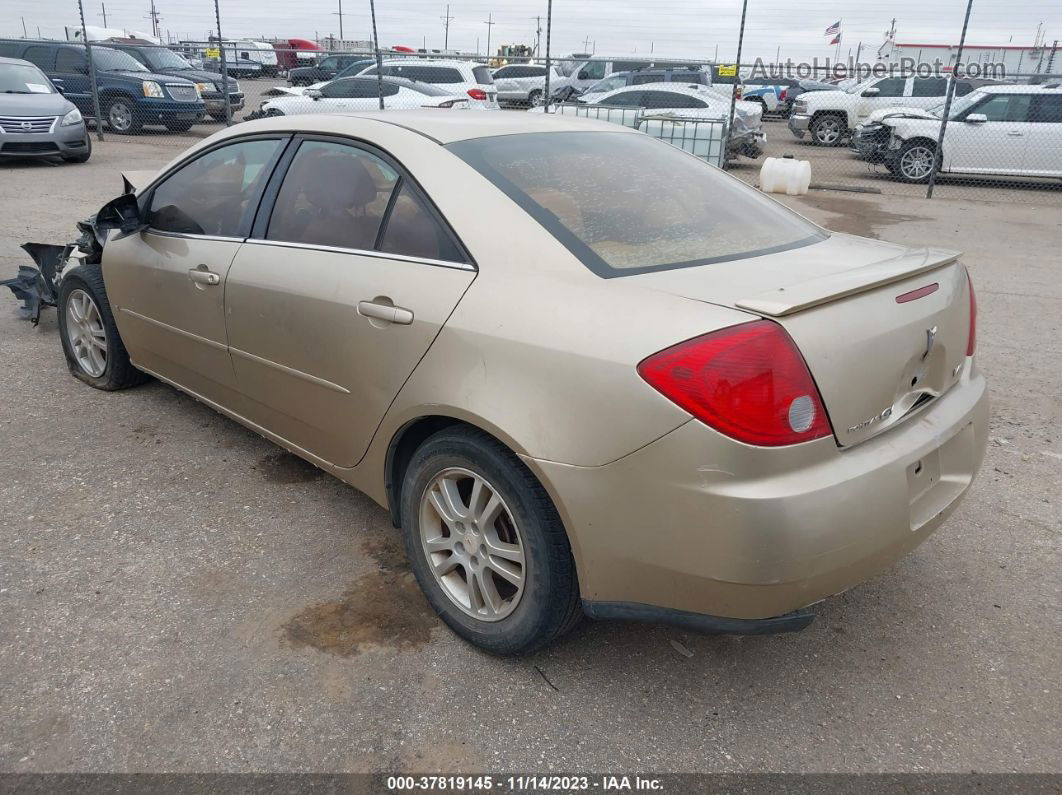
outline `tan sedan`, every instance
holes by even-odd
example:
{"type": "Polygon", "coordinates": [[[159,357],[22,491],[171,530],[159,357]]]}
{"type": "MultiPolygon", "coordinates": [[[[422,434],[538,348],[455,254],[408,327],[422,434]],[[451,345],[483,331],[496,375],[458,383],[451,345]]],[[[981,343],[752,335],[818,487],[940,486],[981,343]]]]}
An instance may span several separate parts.
{"type": "Polygon", "coordinates": [[[59,327],[73,374],[98,388],[117,389],[155,375],[363,491],[388,509],[404,536],[411,567],[432,606],[457,634],[494,653],[525,653],[559,636],[581,616],[667,621],[700,631],[754,633],[801,629],[813,615],[802,608],[863,581],[917,546],[951,514],[982,464],[988,416],[985,382],[974,361],[975,304],[969,277],[954,252],[901,246],[828,232],[693,156],[627,128],[564,116],[411,112],[262,119],[220,132],[184,153],[136,193],[135,230],[107,241],[101,263],[71,269],[61,282],[59,327]]]}

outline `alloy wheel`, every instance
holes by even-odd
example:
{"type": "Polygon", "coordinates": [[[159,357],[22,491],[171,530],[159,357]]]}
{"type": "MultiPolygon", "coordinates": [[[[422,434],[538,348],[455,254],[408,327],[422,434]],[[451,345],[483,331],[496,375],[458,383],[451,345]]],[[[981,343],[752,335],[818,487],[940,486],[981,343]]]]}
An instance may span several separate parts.
{"type": "Polygon", "coordinates": [[[466,614],[486,622],[499,621],[512,613],[524,593],[528,570],[523,542],[512,513],[501,495],[483,476],[463,468],[449,468],[435,476],[424,490],[420,500],[420,545],[434,577],[445,595],[466,614]]]}
{"type": "Polygon", "coordinates": [[[927,178],[932,170],[934,155],[933,151],[927,146],[916,145],[906,150],[900,158],[900,171],[905,178],[915,181],[927,178]]]}
{"type": "Polygon", "coordinates": [[[831,117],[822,120],[816,125],[815,136],[819,143],[826,145],[831,145],[835,143],[839,140],[841,135],[840,124],[838,120],[831,117]]]}
{"type": "Polygon", "coordinates": [[[118,132],[124,132],[130,130],[133,125],[133,116],[131,108],[123,102],[115,102],[110,107],[108,113],[108,120],[111,127],[118,132]]]}
{"type": "Polygon", "coordinates": [[[531,107],[539,107],[544,104],[543,97],[543,93],[537,90],[530,93],[529,98],[529,102],[531,107]]]}
{"type": "Polygon", "coordinates": [[[88,293],[80,289],[75,289],[69,295],[66,308],[66,330],[69,345],[79,366],[85,373],[94,378],[102,377],[106,369],[107,359],[107,342],[106,333],[97,304],[88,293]]]}

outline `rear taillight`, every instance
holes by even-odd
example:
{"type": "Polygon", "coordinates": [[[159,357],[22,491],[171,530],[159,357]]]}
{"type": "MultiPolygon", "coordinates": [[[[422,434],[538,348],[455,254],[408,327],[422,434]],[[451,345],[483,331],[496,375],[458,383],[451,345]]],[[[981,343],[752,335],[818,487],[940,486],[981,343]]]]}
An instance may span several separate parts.
{"type": "Polygon", "coordinates": [[[650,385],[698,419],[724,434],[745,443],[762,446],[783,446],[829,436],[832,430],[817,388],[799,350],[784,329],[771,321],[761,320],[731,327],[688,340],[651,356],[639,363],[638,372],[650,385]]]}
{"type": "Polygon", "coordinates": [[[778,98],[780,102],[785,102],[787,99],[787,89],[782,89],[779,94],[778,98]]]}
{"type": "Polygon", "coordinates": [[[468,96],[475,100],[484,101],[486,100],[488,95],[483,89],[477,88],[472,88],[467,91],[468,96]]]}
{"type": "Polygon", "coordinates": [[[970,304],[969,319],[968,344],[966,355],[969,357],[974,355],[976,344],[976,331],[977,307],[975,293],[972,282],[967,269],[967,278],[969,289],[969,300],[970,304]]]}

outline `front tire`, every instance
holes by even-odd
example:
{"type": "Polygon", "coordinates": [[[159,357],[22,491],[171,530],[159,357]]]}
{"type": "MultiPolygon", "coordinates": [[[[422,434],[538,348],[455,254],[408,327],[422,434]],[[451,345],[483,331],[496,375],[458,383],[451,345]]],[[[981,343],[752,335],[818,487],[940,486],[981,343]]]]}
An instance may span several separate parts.
{"type": "Polygon", "coordinates": [[[581,614],[575,566],[565,529],[548,494],[526,466],[496,439],[474,428],[447,428],[428,438],[412,457],[403,480],[401,499],[402,528],[410,567],[433,609],[456,634],[489,653],[501,655],[527,654],[553,641],[575,624],[581,614]]]}
{"type": "Polygon", "coordinates": [[[105,291],[101,270],[99,264],[84,264],[66,273],[61,280],[58,301],[58,321],[61,343],[68,366],[73,375],[93,387],[107,391],[114,391],[143,383],[150,378],[131,364],[128,354],[118,332],[105,291]]]}
{"type": "Polygon", "coordinates": [[[528,102],[530,107],[541,107],[544,103],[542,90],[535,89],[530,92],[528,96],[528,102]]]}
{"type": "Polygon", "coordinates": [[[908,184],[918,184],[928,182],[935,160],[939,172],[940,158],[934,143],[922,140],[908,141],[901,149],[893,172],[898,179],[908,184]]]}
{"type": "Polygon", "coordinates": [[[840,116],[833,115],[823,115],[813,121],[810,130],[812,140],[816,145],[833,147],[840,145],[845,132],[845,126],[840,116]]]}

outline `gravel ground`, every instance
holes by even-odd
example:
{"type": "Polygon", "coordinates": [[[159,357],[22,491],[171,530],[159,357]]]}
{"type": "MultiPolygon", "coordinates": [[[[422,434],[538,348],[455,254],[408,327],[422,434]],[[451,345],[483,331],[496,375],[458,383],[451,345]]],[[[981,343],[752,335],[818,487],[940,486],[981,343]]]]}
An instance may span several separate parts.
{"type": "MultiPolygon", "coordinates": [[[[1062,771],[1059,537],[1062,524],[1062,281],[1058,276],[1062,216],[1034,205],[959,203],[827,193],[786,201],[832,229],[966,249],[980,304],[979,357],[990,380],[994,404],[990,446],[983,473],[954,517],[923,546],[883,575],[817,607],[818,620],[801,635],[712,639],[654,626],[586,622],[564,641],[526,660],[494,660],[461,643],[433,618],[412,582],[386,513],[361,495],[161,383],[110,395],[92,390],[67,375],[52,310],[37,329],[16,317],[11,298],[0,298],[0,766],[4,771],[777,771],[1062,771]]],[[[86,166],[0,163],[0,274],[11,274],[24,258],[17,243],[71,240],[74,224],[119,191],[119,169],[155,168],[176,152],[155,141],[102,144],[86,166]]]]}

